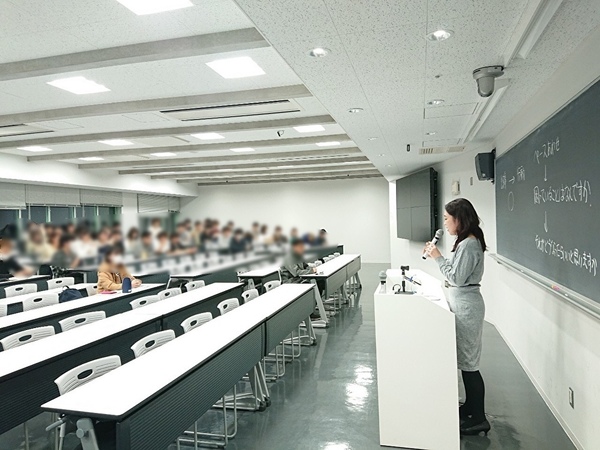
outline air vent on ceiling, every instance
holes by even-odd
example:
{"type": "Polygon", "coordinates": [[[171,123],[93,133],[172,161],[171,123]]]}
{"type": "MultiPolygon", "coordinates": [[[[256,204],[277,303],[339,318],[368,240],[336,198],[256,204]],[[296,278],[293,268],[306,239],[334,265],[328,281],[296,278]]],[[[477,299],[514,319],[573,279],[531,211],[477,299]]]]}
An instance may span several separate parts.
{"type": "Polygon", "coordinates": [[[424,155],[444,154],[447,153],[459,153],[464,150],[465,146],[444,146],[440,147],[424,147],[419,149],[419,154],[424,155]]]}
{"type": "Polygon", "coordinates": [[[293,100],[285,99],[279,100],[222,105],[161,111],[160,112],[171,118],[183,121],[190,121],[216,119],[237,118],[241,117],[258,116],[286,113],[300,112],[302,108],[293,100]]]}
{"type": "Polygon", "coordinates": [[[52,130],[42,128],[29,125],[21,124],[15,125],[0,126],[0,137],[19,136],[33,134],[45,133],[52,132],[52,130]]]}

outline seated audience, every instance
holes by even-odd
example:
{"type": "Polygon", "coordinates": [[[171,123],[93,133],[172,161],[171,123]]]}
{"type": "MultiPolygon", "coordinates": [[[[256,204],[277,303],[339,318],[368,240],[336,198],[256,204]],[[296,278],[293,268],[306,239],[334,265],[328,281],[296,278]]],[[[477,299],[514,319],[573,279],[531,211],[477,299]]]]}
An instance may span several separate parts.
{"type": "Polygon", "coordinates": [[[74,240],[71,245],[73,251],[80,259],[96,257],[98,254],[98,243],[94,239],[88,228],[82,227],[77,230],[77,239],[74,240]]]}
{"type": "Polygon", "coordinates": [[[229,245],[230,253],[235,254],[241,253],[246,251],[248,243],[245,238],[243,230],[239,228],[235,230],[235,231],[230,241],[229,245]]]}
{"type": "Polygon", "coordinates": [[[154,249],[152,236],[149,231],[144,231],[141,236],[141,249],[139,259],[145,260],[151,258],[154,254],[154,249]]]}
{"type": "Polygon", "coordinates": [[[281,268],[281,276],[282,282],[287,283],[298,282],[302,280],[299,276],[317,272],[315,268],[310,268],[304,260],[304,256],[305,246],[303,241],[299,239],[292,239],[290,250],[284,259],[283,265],[281,268]]]}
{"type": "Polygon", "coordinates": [[[16,237],[16,228],[12,225],[6,225],[0,232],[0,279],[5,279],[13,277],[27,277],[33,274],[33,270],[25,266],[21,265],[13,254],[13,241],[16,237]]]}
{"type": "Polygon", "coordinates": [[[272,243],[278,245],[282,245],[288,242],[287,237],[283,235],[282,228],[281,226],[276,226],[274,230],[274,233],[272,237],[272,243]]]}
{"type": "Polygon", "coordinates": [[[129,230],[125,243],[125,249],[127,253],[131,254],[134,258],[138,259],[141,257],[142,249],[142,244],[140,238],[139,230],[134,227],[129,230]]]}
{"type": "Polygon", "coordinates": [[[66,269],[75,268],[80,265],[80,260],[74,252],[71,247],[74,237],[71,235],[66,234],[60,237],[60,246],[58,251],[53,255],[50,265],[55,267],[59,269],[66,269]]]}
{"type": "Polygon", "coordinates": [[[171,246],[168,233],[162,230],[157,236],[156,242],[154,246],[154,253],[158,255],[167,255],[171,250],[171,246]]]}
{"type": "Polygon", "coordinates": [[[143,283],[131,275],[123,263],[123,253],[121,248],[117,247],[112,247],[104,253],[104,260],[98,270],[98,292],[107,291],[121,290],[124,278],[130,278],[132,282],[132,287],[138,287],[143,283]]]}
{"type": "Polygon", "coordinates": [[[324,229],[320,229],[317,237],[315,238],[314,243],[315,246],[323,246],[327,245],[327,231],[324,229]]]}

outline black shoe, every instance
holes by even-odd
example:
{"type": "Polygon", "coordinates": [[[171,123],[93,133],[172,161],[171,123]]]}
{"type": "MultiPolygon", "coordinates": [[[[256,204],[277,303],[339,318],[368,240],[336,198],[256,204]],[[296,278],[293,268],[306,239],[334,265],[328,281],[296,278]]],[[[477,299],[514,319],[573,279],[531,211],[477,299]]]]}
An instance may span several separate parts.
{"type": "Polygon", "coordinates": [[[317,320],[321,318],[320,314],[317,312],[315,312],[311,314],[310,317],[313,320],[317,320]]]}
{"type": "Polygon", "coordinates": [[[479,423],[473,424],[471,420],[464,422],[460,427],[460,435],[479,435],[482,431],[487,437],[487,433],[491,430],[491,426],[487,419],[484,419],[484,421],[479,423]]]}

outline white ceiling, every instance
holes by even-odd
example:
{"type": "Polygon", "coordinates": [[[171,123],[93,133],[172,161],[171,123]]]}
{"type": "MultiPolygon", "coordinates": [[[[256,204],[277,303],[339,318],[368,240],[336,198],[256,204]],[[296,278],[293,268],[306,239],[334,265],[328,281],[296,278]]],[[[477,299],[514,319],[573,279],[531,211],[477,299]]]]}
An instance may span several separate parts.
{"type": "MultiPolygon", "coordinates": [[[[194,7],[139,17],[114,0],[0,0],[0,69],[34,59],[74,54],[85,60],[110,47],[129,46],[128,52],[144,54],[140,44],[246,29],[256,27],[269,42],[258,45],[240,40],[235,51],[208,52],[174,58],[167,50],[139,61],[75,64],[65,71],[0,79],[0,124],[25,123],[48,129],[51,133],[0,138],[0,151],[37,159],[48,157],[79,165],[83,170],[147,168],[150,176],[157,167],[179,168],[205,164],[193,158],[222,157],[224,165],[236,164],[230,150],[185,149],[190,145],[272,141],[269,147],[256,148],[257,160],[240,155],[237,164],[264,162],[264,168],[281,166],[278,154],[295,152],[312,158],[330,154],[313,144],[298,144],[292,138],[348,134],[339,148],[359,148],[382,174],[390,179],[446,159],[453,154],[417,155],[420,146],[478,145],[492,140],[573,49],[600,23],[599,0],[565,0],[527,60],[514,59],[507,65],[505,77],[511,84],[473,141],[464,141],[482,104],[470,72],[481,66],[505,63],[508,47],[524,30],[529,12],[541,0],[280,0],[193,0],[194,7]],[[183,122],[160,113],[164,104],[180,107],[209,106],[237,94],[236,102],[280,99],[287,91],[301,111],[260,116],[183,122]],[[206,66],[207,61],[238,56],[251,56],[267,74],[256,77],[225,80],[206,66]],[[108,87],[110,92],[78,96],[48,85],[48,81],[73,76],[84,76],[108,87]],[[132,148],[149,150],[132,154],[96,142],[106,133],[136,133],[132,148]],[[291,122],[279,128],[278,120],[330,116],[323,132],[299,134],[291,122]],[[204,132],[223,124],[234,124],[219,141],[199,141],[189,136],[190,126],[204,132]],[[445,42],[428,42],[424,35],[439,28],[452,29],[456,34],[445,42]],[[97,154],[109,150],[103,161],[85,162],[73,157],[73,153],[97,154]],[[43,145],[47,141],[52,153],[30,153],[15,148],[27,145],[43,145]],[[332,50],[326,58],[311,58],[307,52],[318,45],[332,50]],[[178,156],[166,158],[148,156],[152,152],[173,150],[178,156]],[[428,99],[444,98],[442,106],[427,106],[428,99]],[[234,128],[252,122],[256,129],[240,131],[234,128]],[[364,108],[361,114],[348,114],[348,108],[364,108]],[[296,87],[303,84],[311,91],[303,95],[296,87]]],[[[348,166],[342,154],[336,161],[317,167],[323,173],[348,166]]],[[[240,169],[241,175],[252,171],[240,169]]]]}

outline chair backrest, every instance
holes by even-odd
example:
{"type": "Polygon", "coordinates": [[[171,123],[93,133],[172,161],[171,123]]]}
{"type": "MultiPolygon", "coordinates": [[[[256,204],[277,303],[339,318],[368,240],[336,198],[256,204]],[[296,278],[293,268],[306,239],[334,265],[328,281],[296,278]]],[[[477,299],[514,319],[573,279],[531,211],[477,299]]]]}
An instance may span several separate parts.
{"type": "Polygon", "coordinates": [[[280,286],[281,285],[281,281],[277,280],[273,280],[265,283],[264,284],[265,291],[268,292],[273,289],[280,286]]]}
{"type": "Polygon", "coordinates": [[[211,312],[207,312],[201,313],[189,317],[181,323],[184,333],[186,333],[192,330],[209,321],[213,318],[211,312]]]}
{"type": "Polygon", "coordinates": [[[131,348],[134,353],[135,357],[137,358],[160,346],[161,346],[174,339],[175,339],[175,332],[172,330],[164,330],[149,335],[137,341],[131,348]]]}
{"type": "Polygon", "coordinates": [[[201,280],[196,280],[198,281],[192,281],[185,284],[185,288],[187,292],[191,291],[192,290],[200,288],[205,286],[205,281],[201,280]]]}
{"type": "Polygon", "coordinates": [[[59,304],[59,294],[57,293],[41,292],[26,298],[22,300],[23,311],[28,311],[34,309],[51,305],[59,304]]]}
{"type": "Polygon", "coordinates": [[[87,362],[76,367],[68,371],[59,377],[54,381],[58,388],[60,395],[63,395],[82,385],[107,373],[121,366],[121,361],[119,355],[112,355],[87,362]]]}
{"type": "Polygon", "coordinates": [[[257,289],[251,289],[247,290],[242,293],[242,297],[244,300],[244,302],[248,302],[258,297],[259,293],[257,289]]]}
{"type": "Polygon", "coordinates": [[[159,300],[163,300],[177,295],[180,295],[182,292],[180,288],[169,288],[171,289],[166,289],[158,293],[159,300]]]}
{"type": "Polygon", "coordinates": [[[62,277],[64,278],[59,278],[51,279],[47,281],[48,287],[48,289],[52,289],[64,286],[71,286],[75,284],[75,279],[72,277],[62,277]]]}
{"type": "Polygon", "coordinates": [[[14,348],[54,335],[55,331],[53,326],[43,326],[15,333],[0,340],[0,344],[3,350],[8,350],[14,348]]]}
{"type": "Polygon", "coordinates": [[[96,284],[86,287],[87,296],[90,297],[88,296],[96,295],[97,293],[97,288],[98,288],[97,284],[96,284]]]}
{"type": "Polygon", "coordinates": [[[59,324],[63,332],[67,331],[74,328],[102,320],[106,318],[106,311],[92,311],[90,312],[84,313],[67,318],[59,321],[59,324]]]}
{"type": "Polygon", "coordinates": [[[159,301],[161,300],[158,295],[149,295],[151,296],[146,296],[138,298],[130,302],[132,309],[136,309],[159,301]]]}
{"type": "Polygon", "coordinates": [[[0,304],[0,317],[6,316],[8,313],[8,306],[5,304],[0,304]]]}
{"type": "Polygon", "coordinates": [[[25,294],[36,293],[38,288],[36,284],[21,284],[19,285],[8,286],[4,288],[5,296],[6,298],[13,297],[19,295],[25,294]]]}
{"type": "Polygon", "coordinates": [[[223,315],[240,306],[239,302],[237,298],[232,298],[221,301],[217,306],[219,310],[221,315],[223,315]]]}

